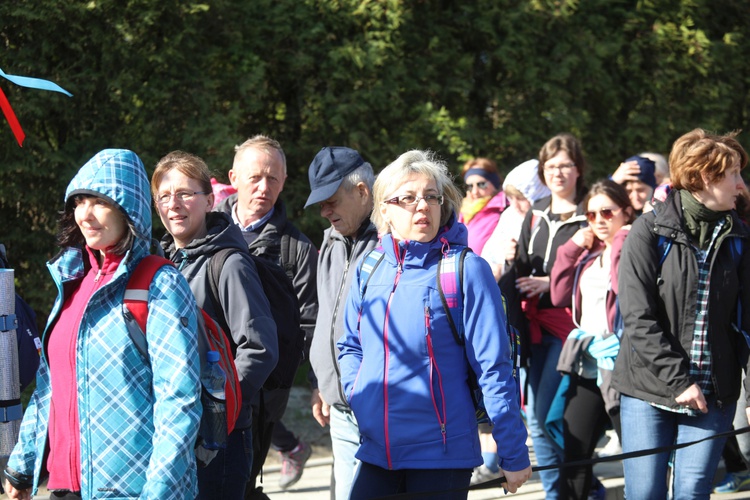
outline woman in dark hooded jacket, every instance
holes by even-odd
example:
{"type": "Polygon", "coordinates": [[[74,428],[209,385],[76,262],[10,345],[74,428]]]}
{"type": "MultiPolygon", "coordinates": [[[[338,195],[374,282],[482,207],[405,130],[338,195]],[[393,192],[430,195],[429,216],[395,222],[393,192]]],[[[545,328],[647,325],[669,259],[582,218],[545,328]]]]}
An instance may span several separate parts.
{"type": "Polygon", "coordinates": [[[160,217],[168,233],[161,242],[167,256],[185,276],[196,298],[197,304],[216,320],[223,316],[229,329],[226,333],[236,353],[235,360],[242,393],[242,408],[234,429],[228,437],[227,445],[209,464],[198,471],[199,498],[228,500],[244,498],[245,485],[249,479],[252,456],[251,429],[251,402],[277,362],[278,354],[276,327],[256,269],[240,230],[226,213],[212,212],[213,200],[209,171],[203,160],[196,156],[176,150],[159,160],[152,178],[151,188],[160,217]],[[225,248],[233,248],[237,251],[228,256],[218,279],[219,297],[213,297],[209,283],[209,263],[212,255],[225,248]],[[214,302],[222,308],[223,314],[216,313],[214,302]]]}

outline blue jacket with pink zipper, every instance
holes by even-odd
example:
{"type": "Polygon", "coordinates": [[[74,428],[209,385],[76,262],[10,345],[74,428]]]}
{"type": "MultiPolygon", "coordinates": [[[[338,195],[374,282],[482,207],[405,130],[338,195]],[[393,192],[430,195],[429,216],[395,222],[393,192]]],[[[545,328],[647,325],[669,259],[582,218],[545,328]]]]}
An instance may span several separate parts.
{"type": "Polygon", "coordinates": [[[427,469],[474,468],[482,463],[475,413],[468,384],[469,369],[474,371],[483,390],[486,407],[493,424],[493,435],[498,444],[500,465],[504,470],[519,471],[530,465],[526,442],[527,433],[521,417],[512,370],[511,354],[499,289],[487,262],[471,252],[465,258],[463,284],[465,347],[457,343],[450,328],[437,286],[437,269],[441,256],[451,245],[467,245],[467,229],[453,217],[435,239],[427,243],[408,241],[395,243],[390,234],[382,237],[383,260],[371,274],[363,298],[360,292],[361,265],[357,270],[348,297],[344,319],[345,334],[338,342],[342,384],[349,403],[358,421],[361,437],[357,459],[387,469],[427,469]]]}

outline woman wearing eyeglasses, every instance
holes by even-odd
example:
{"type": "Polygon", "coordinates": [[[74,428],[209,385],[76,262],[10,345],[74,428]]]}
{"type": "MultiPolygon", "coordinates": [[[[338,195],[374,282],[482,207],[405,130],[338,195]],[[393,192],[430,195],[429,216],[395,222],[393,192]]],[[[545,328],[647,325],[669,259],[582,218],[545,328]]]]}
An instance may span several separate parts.
{"type": "Polygon", "coordinates": [[[239,227],[224,212],[212,212],[213,197],[208,166],[198,157],[178,150],[165,156],[158,162],[152,177],[151,187],[159,215],[168,233],[162,239],[161,243],[166,255],[178,268],[187,280],[195,296],[197,304],[221,325],[235,349],[235,362],[242,392],[242,408],[233,432],[228,436],[226,449],[220,450],[207,466],[198,469],[199,499],[243,499],[252,459],[251,402],[277,362],[278,354],[276,327],[255,266],[239,227]],[[218,277],[218,297],[214,297],[209,284],[209,263],[213,254],[227,248],[236,249],[227,259],[218,277]]]}
{"type": "MultiPolygon", "coordinates": [[[[655,201],[654,210],[637,218],[624,245],[620,265],[620,305],[624,323],[622,342],[613,375],[613,385],[621,394],[622,449],[627,452],[707,439],[702,442],[675,451],[672,460],[669,452],[624,460],[625,492],[628,498],[665,499],[668,491],[667,470],[672,463],[672,498],[710,498],[714,477],[725,439],[708,439],[731,428],[744,370],[750,373],[747,363],[748,342],[740,331],[750,332],[750,235],[734,209],[744,185],[740,172],[747,164],[748,156],[733,134],[714,135],[697,128],[675,140],[669,159],[673,188],[663,202],[655,201]]],[[[750,383],[745,375],[745,388],[750,383]]]]}
{"type": "MultiPolygon", "coordinates": [[[[570,134],[560,134],[547,141],[541,149],[539,155],[538,176],[549,189],[551,194],[535,203],[527,214],[523,224],[513,268],[516,276],[516,288],[523,296],[523,310],[528,321],[530,352],[530,364],[527,369],[528,392],[526,396],[527,420],[539,466],[557,464],[563,460],[562,451],[546,431],[544,424],[561,379],[556,367],[563,343],[574,326],[569,309],[553,306],[549,295],[550,285],[549,276],[555,259],[557,248],[566,242],[582,227],[587,225],[583,200],[587,192],[583,178],[585,162],[579,141],[570,134]]],[[[555,469],[539,472],[548,500],[557,498],[559,471],[555,469]]]]}
{"type": "Polygon", "coordinates": [[[462,196],[451,180],[446,165],[425,151],[406,152],[379,174],[374,186],[373,220],[382,236],[377,264],[372,266],[369,255],[358,267],[344,314],[345,335],[339,340],[341,377],[344,393],[357,419],[362,441],[356,456],[361,462],[354,479],[351,500],[375,498],[398,493],[437,492],[429,498],[465,499],[468,491],[448,492],[455,488],[468,488],[473,468],[482,463],[474,408],[468,384],[469,371],[476,373],[493,426],[508,490],[515,491],[531,476],[524,424],[521,418],[516,385],[499,291],[488,263],[470,251],[464,259],[462,290],[451,296],[462,309],[464,346],[458,343],[449,324],[450,309],[444,308],[438,286],[438,265],[451,246],[467,246],[466,226],[457,222],[455,214],[462,196]]]}
{"type": "Polygon", "coordinates": [[[483,249],[498,223],[500,216],[509,204],[504,191],[500,189],[502,184],[495,162],[487,158],[475,158],[466,162],[461,171],[466,189],[466,195],[462,202],[458,220],[466,225],[469,234],[468,239],[469,246],[476,254],[481,255],[483,249]]]}
{"type": "MultiPolygon", "coordinates": [[[[618,267],[622,245],[635,215],[626,190],[614,181],[605,180],[594,184],[589,192],[587,216],[589,227],[579,229],[569,241],[559,247],[552,271],[550,297],[556,307],[571,307],[576,328],[566,340],[558,365],[558,370],[568,374],[570,384],[565,395],[563,423],[564,461],[569,462],[591,458],[598,440],[610,422],[619,435],[619,394],[611,388],[611,372],[620,343],[615,335],[616,300],[618,288],[618,267]]],[[[588,499],[593,477],[592,466],[565,467],[560,473],[559,492],[563,499],[588,499]]]]}

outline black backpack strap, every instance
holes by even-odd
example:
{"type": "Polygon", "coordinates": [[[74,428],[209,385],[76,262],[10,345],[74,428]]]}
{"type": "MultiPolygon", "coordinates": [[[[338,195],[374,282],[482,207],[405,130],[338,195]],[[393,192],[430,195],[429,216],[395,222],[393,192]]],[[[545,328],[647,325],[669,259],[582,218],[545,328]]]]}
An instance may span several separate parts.
{"type": "Polygon", "coordinates": [[[209,284],[208,290],[213,309],[216,316],[216,320],[227,335],[231,338],[231,333],[219,297],[219,281],[222,270],[229,256],[240,251],[235,248],[224,248],[211,255],[207,269],[207,277],[209,284]]]}
{"type": "Polygon", "coordinates": [[[299,239],[298,235],[299,231],[294,231],[294,227],[287,223],[287,224],[281,237],[281,247],[280,256],[282,267],[292,283],[294,283],[294,278],[296,274],[297,264],[298,245],[299,239]]]}

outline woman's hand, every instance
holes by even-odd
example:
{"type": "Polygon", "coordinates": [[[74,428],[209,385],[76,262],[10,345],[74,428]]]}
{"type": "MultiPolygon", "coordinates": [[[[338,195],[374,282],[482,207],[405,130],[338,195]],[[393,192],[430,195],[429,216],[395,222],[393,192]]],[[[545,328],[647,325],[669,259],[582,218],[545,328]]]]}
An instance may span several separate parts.
{"type": "Polygon", "coordinates": [[[708,413],[707,402],[698,384],[694,383],[686,390],[681,394],[675,398],[675,402],[681,405],[686,406],[695,410],[700,410],[702,414],[708,413]]]}
{"type": "Polygon", "coordinates": [[[517,241],[515,238],[511,238],[506,244],[504,253],[506,262],[511,262],[515,259],[517,248],[517,241]]]}
{"type": "Polygon", "coordinates": [[[7,495],[9,499],[14,500],[31,500],[31,488],[20,490],[16,489],[6,479],[4,488],[7,495]]]}
{"type": "Polygon", "coordinates": [[[502,487],[511,493],[516,493],[517,489],[532,477],[532,467],[530,466],[525,469],[520,471],[500,471],[505,476],[506,482],[502,482],[502,487]]]}
{"type": "Polygon", "coordinates": [[[517,289],[526,295],[526,296],[531,297],[537,296],[550,291],[549,277],[536,277],[530,276],[516,279],[516,285],[517,289]]]}
{"type": "Polygon", "coordinates": [[[593,230],[589,227],[585,227],[580,229],[573,235],[571,239],[577,246],[581,248],[590,249],[594,242],[594,235],[593,230]]]}

